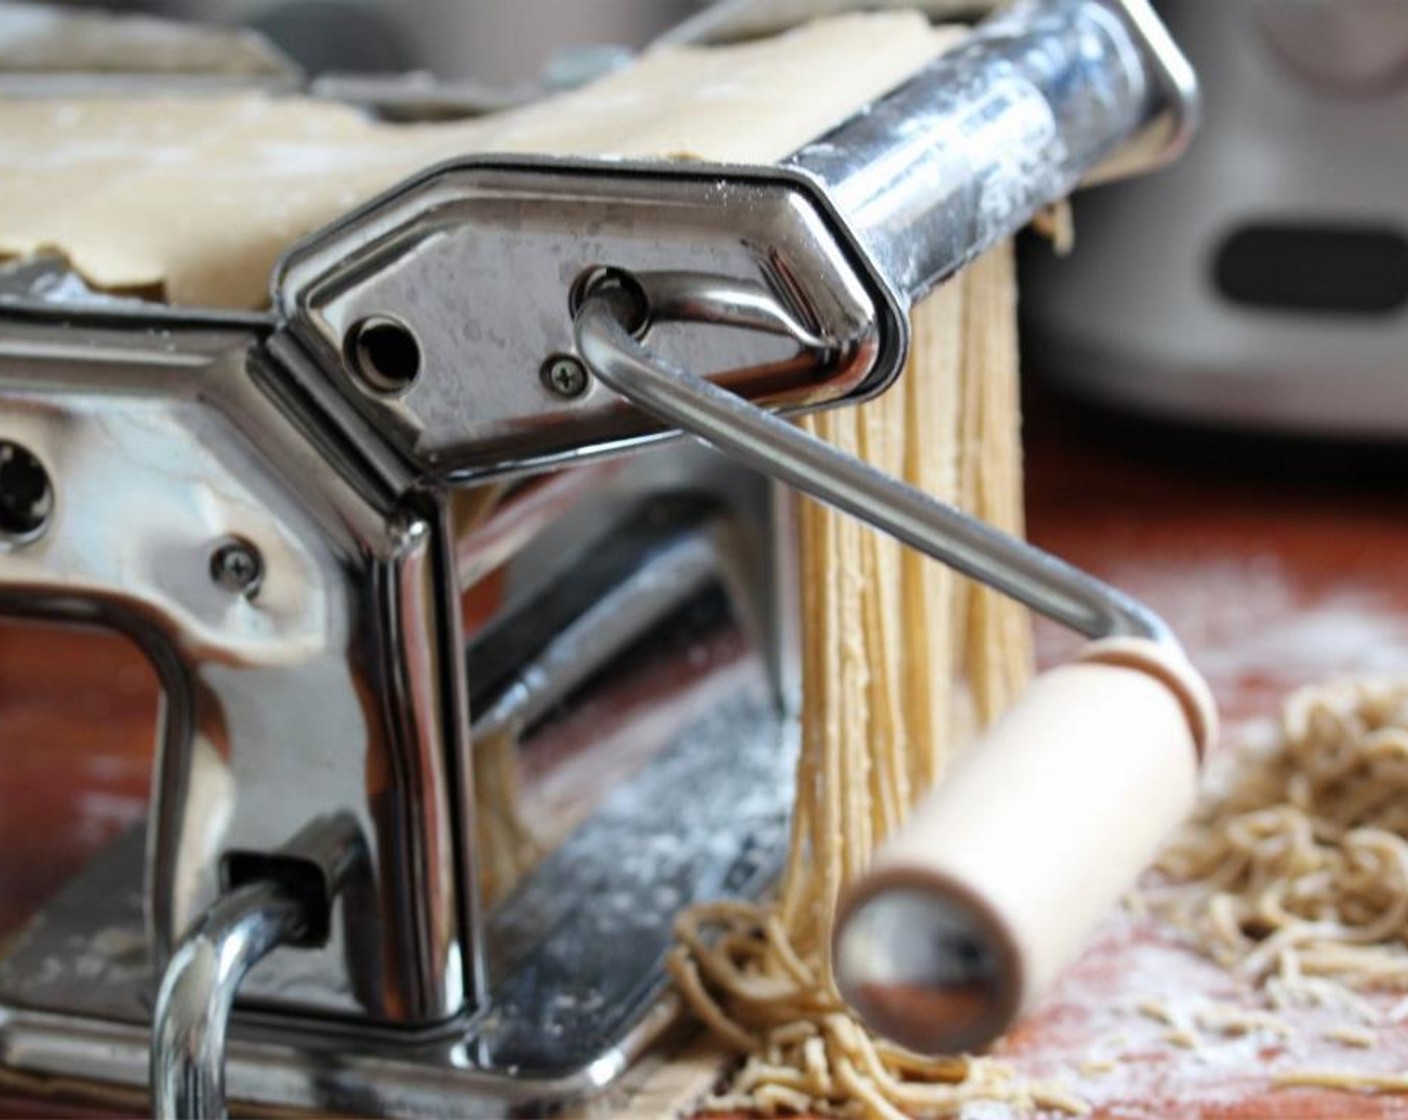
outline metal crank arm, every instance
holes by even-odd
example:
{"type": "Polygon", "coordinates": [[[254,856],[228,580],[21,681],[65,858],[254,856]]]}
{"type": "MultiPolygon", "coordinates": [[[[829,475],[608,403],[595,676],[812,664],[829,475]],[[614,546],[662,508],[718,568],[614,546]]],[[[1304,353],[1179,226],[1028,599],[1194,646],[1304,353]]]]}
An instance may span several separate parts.
{"type": "MultiPolygon", "coordinates": [[[[666,423],[698,437],[742,463],[855,516],[935,559],[1089,638],[1133,636],[1176,645],[1169,627],[1152,611],[1120,591],[1032,545],[1004,533],[830,445],[718,385],[654,357],[634,338],[652,323],[654,277],[639,274],[626,282],[607,280],[587,294],[577,315],[577,346],[594,375],[623,398],[666,423]]],[[[681,300],[686,284],[681,276],[665,277],[668,297],[705,323],[723,321],[742,293],[723,294],[718,279],[699,277],[691,299],[681,300]]]]}

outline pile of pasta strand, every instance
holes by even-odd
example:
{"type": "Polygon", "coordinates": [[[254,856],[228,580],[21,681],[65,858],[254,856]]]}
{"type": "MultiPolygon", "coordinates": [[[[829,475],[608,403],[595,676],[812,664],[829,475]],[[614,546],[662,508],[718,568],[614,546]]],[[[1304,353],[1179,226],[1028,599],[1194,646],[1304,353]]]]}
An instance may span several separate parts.
{"type": "MultiPolygon", "coordinates": [[[[1352,1012],[1367,1010],[1358,991],[1408,989],[1408,678],[1335,682],[1301,689],[1285,704],[1279,745],[1241,770],[1226,793],[1209,802],[1165,849],[1156,865],[1163,881],[1141,891],[1138,902],[1185,932],[1209,956],[1258,984],[1275,1007],[1328,1006],[1352,1012]]],[[[1277,1083],[1408,1092],[1408,1079],[1344,1070],[1297,1070],[1275,1075],[1277,1083]]]]}
{"type": "MultiPolygon", "coordinates": [[[[742,1061],[703,1108],[710,1111],[793,1112],[881,1117],[952,1114],[973,1100],[992,1100],[1080,1112],[1082,1103],[1054,1085],[1027,1083],[999,1061],[958,1057],[926,1059],[871,1037],[846,1011],[835,988],[829,951],[834,910],[841,891],[865,870],[877,845],[902,822],[913,804],[942,774],[954,744],[995,717],[1026,684],[1032,661],[1029,617],[1023,609],[826,506],[802,500],[799,510],[803,600],[803,737],[789,857],[776,898],[761,904],[727,902],[698,906],[681,914],[669,967],[689,1007],[742,1061]]],[[[804,422],[818,436],[1012,533],[1022,531],[1022,494],[1013,265],[1009,246],[988,254],[914,310],[910,367],[889,392],[864,406],[818,413],[804,422]]]]}

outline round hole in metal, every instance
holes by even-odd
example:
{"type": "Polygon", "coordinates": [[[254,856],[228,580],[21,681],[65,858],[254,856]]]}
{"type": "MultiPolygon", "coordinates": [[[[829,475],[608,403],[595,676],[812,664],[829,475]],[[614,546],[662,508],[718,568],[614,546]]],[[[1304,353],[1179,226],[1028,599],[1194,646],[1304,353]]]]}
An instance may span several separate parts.
{"type": "Polygon", "coordinates": [[[354,371],[368,385],[380,393],[396,393],[404,391],[414,382],[421,369],[421,350],[414,333],[404,324],[388,316],[371,316],[356,323],[348,333],[346,344],[347,357],[354,371]]]}
{"type": "Polygon", "coordinates": [[[26,543],[38,537],[48,525],[54,510],[54,492],[48,473],[42,464],[28,449],[17,443],[0,440],[0,541],[16,544],[26,543]]]}

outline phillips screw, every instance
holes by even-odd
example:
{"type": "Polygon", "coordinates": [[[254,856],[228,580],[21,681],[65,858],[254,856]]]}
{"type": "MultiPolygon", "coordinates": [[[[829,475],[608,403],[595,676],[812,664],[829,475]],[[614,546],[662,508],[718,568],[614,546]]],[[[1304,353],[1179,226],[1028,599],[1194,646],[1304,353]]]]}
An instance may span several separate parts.
{"type": "Polygon", "coordinates": [[[574,357],[566,355],[557,355],[548,359],[544,364],[541,371],[541,378],[546,388],[557,396],[568,398],[580,396],[588,387],[589,377],[585,368],[579,360],[574,357]]]}

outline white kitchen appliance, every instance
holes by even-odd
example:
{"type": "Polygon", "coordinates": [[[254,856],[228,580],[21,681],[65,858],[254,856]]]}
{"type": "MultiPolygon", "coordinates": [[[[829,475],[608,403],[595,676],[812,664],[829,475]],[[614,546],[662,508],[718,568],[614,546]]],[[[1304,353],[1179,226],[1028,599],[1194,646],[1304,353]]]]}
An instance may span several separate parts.
{"type": "Polygon", "coordinates": [[[1205,126],[1183,161],[1164,175],[1089,192],[1076,202],[1074,255],[1058,262],[1045,247],[1035,247],[1024,278],[1030,366],[1086,398],[1161,418],[1272,431],[1363,438],[1408,436],[1408,4],[1400,0],[1169,0],[1159,7],[1204,81],[1205,126]]]}

